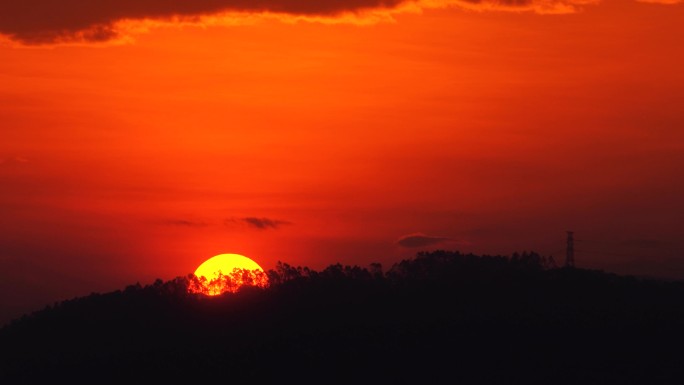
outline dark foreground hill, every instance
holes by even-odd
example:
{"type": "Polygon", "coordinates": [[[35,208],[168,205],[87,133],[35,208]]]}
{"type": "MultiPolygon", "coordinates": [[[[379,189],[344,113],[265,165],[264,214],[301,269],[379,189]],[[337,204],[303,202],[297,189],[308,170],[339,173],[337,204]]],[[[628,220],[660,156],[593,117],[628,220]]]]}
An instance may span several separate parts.
{"type": "Polygon", "coordinates": [[[334,265],[321,272],[281,265],[269,274],[271,285],[268,289],[247,289],[213,299],[187,293],[188,278],[184,278],[71,300],[28,316],[0,330],[0,384],[200,384],[280,383],[285,384],[421,383],[426,384],[684,384],[684,288],[682,284],[643,280],[578,269],[545,269],[543,258],[531,253],[512,258],[475,256],[449,252],[434,252],[398,264],[384,274],[377,265],[367,269],[334,265]]]}

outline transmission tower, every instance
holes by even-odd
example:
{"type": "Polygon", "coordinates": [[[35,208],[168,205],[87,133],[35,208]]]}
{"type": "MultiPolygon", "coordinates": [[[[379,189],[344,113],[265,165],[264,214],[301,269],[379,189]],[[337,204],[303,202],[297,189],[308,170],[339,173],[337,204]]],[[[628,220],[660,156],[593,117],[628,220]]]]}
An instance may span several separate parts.
{"type": "Polygon", "coordinates": [[[567,231],[567,240],[566,257],[565,266],[568,267],[573,267],[575,266],[574,255],[574,232],[572,231],[567,231]]]}

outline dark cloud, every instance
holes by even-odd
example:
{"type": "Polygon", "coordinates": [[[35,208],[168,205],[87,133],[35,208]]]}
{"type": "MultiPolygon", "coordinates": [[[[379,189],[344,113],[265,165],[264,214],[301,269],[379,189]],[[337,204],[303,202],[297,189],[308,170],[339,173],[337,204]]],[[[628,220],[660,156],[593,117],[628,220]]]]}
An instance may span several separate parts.
{"type": "Polygon", "coordinates": [[[196,19],[202,16],[219,14],[225,12],[248,12],[255,13],[268,12],[301,15],[322,16],[331,16],[347,12],[354,12],[377,8],[393,8],[404,0],[219,0],[64,0],[0,0],[0,32],[15,40],[30,44],[51,43],[66,40],[105,41],[116,37],[118,33],[115,23],[125,20],[135,20],[196,19]]]}
{"type": "Polygon", "coordinates": [[[25,44],[45,44],[69,41],[83,41],[90,42],[107,41],[119,37],[121,33],[117,24],[122,21],[138,20],[197,21],[202,17],[229,12],[284,14],[302,16],[332,16],[348,13],[358,13],[370,10],[397,9],[401,4],[412,3],[425,8],[453,6],[483,10],[524,10],[542,13],[567,13],[576,11],[577,7],[591,2],[584,0],[440,0],[436,1],[404,0],[201,0],[0,0],[0,33],[25,44]]]}
{"type": "Polygon", "coordinates": [[[405,235],[399,238],[397,242],[398,245],[403,247],[412,248],[426,247],[434,245],[445,242],[453,241],[453,239],[445,237],[431,236],[421,233],[415,233],[413,234],[405,235]]]}
{"type": "Polygon", "coordinates": [[[523,10],[534,11],[538,13],[560,14],[577,12],[581,6],[594,3],[600,3],[602,0],[455,0],[451,3],[467,8],[483,10],[509,10],[516,11],[523,10]]]}
{"type": "Polygon", "coordinates": [[[162,223],[170,226],[191,227],[204,227],[208,226],[208,224],[204,222],[187,220],[183,219],[172,219],[170,220],[166,220],[162,223]]]}
{"type": "Polygon", "coordinates": [[[225,221],[227,225],[237,223],[241,223],[253,228],[261,230],[272,229],[278,229],[285,225],[290,225],[293,223],[286,221],[266,218],[264,217],[246,217],[242,218],[232,218],[225,221]]]}

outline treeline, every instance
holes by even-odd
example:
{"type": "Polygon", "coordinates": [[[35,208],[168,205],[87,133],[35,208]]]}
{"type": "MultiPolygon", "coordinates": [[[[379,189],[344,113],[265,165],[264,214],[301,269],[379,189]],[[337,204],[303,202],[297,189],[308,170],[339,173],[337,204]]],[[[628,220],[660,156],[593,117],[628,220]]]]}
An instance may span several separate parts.
{"type": "Polygon", "coordinates": [[[21,319],[0,330],[0,382],[10,384],[54,382],[85,383],[195,383],[208,380],[217,383],[357,383],[564,384],[658,384],[683,383],[684,287],[681,283],[639,279],[583,269],[556,268],[551,260],[533,252],[509,256],[481,256],[436,250],[396,264],[385,270],[377,263],[367,267],[332,265],[320,271],[281,263],[268,272],[269,287],[243,287],[238,292],[210,298],[188,291],[196,278],[192,275],[144,286],[137,284],[118,291],[65,301],[21,319]]]}

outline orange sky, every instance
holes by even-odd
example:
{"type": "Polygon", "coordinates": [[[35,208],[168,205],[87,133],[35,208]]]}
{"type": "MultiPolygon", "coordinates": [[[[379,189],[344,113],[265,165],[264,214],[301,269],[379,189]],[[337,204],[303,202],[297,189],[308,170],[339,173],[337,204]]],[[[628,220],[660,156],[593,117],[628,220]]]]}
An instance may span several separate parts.
{"type": "MultiPolygon", "coordinates": [[[[505,253],[533,249],[563,259],[565,229],[577,231],[577,265],[625,273],[684,278],[684,181],[684,49],[684,3],[673,1],[529,1],[527,8],[500,10],[505,2],[452,1],[450,6],[368,11],[354,17],[329,15],[322,21],[294,21],[301,14],[317,18],[318,11],[291,10],[287,1],[272,0],[263,9],[282,10],[280,16],[234,13],[220,21],[130,22],[114,24],[117,32],[92,42],[73,26],[61,25],[59,33],[41,27],[39,16],[28,15],[15,24],[0,16],[0,32],[6,35],[0,50],[0,288],[0,320],[62,298],[190,273],[206,258],[223,252],[242,253],[271,269],[278,260],[320,268],[335,262],[366,265],[377,260],[387,266],[422,249],[443,248],[482,253],[505,253]],[[421,232],[424,247],[412,248],[396,243],[401,237],[421,232]]],[[[13,6],[9,0],[2,0],[0,11],[13,6]]]]}

